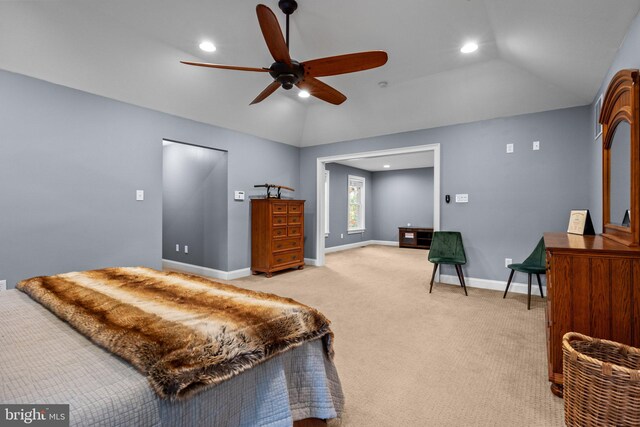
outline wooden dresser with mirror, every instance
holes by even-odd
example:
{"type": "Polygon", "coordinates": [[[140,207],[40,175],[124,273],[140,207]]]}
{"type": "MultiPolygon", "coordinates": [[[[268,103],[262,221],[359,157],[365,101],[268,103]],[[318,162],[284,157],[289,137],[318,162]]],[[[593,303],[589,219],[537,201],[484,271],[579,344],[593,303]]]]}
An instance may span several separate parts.
{"type": "Polygon", "coordinates": [[[562,338],[565,333],[573,331],[600,338],[640,347],[640,91],[640,75],[638,70],[622,70],[614,76],[606,91],[599,120],[602,125],[603,189],[603,233],[594,237],[561,233],[544,233],[547,256],[547,279],[548,297],[546,314],[549,381],[554,394],[562,396],[563,373],[562,358],[562,338]]]}

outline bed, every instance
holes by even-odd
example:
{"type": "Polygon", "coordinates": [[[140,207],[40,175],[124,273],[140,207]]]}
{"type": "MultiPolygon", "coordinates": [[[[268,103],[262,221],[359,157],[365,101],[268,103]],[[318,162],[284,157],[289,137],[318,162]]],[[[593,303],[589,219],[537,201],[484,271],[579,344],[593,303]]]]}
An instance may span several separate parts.
{"type": "Polygon", "coordinates": [[[77,426],[282,426],[300,425],[312,419],[340,419],[343,407],[343,397],[339,379],[322,338],[313,339],[292,347],[228,379],[181,398],[161,398],[150,386],[149,379],[130,363],[97,345],[29,296],[17,290],[10,290],[0,294],[0,318],[5,320],[0,331],[0,403],[45,404],[70,404],[70,425],[77,426]]]}

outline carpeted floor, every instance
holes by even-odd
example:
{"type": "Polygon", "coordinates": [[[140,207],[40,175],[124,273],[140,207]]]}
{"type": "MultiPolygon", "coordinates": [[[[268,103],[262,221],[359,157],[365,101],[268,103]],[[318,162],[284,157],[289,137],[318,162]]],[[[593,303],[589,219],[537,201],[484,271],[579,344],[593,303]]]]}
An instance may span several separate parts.
{"type": "Polygon", "coordinates": [[[346,398],[344,426],[563,426],[563,402],[550,393],[547,372],[544,321],[544,300],[532,296],[532,309],[527,312],[526,295],[510,294],[504,301],[500,292],[471,288],[467,298],[459,286],[435,284],[432,294],[427,293],[431,270],[426,251],[380,246],[370,246],[326,255],[327,265],[321,268],[307,267],[303,270],[278,274],[269,280],[262,275],[231,281],[234,285],[290,297],[319,309],[332,320],[335,334],[336,363],[346,398]]]}

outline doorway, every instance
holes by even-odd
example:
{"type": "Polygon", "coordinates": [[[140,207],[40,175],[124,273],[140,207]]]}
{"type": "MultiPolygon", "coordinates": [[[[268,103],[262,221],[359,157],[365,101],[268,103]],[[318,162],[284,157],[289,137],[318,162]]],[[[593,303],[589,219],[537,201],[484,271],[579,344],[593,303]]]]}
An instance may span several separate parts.
{"type": "Polygon", "coordinates": [[[325,265],[325,218],[327,214],[326,209],[325,197],[326,185],[326,163],[343,162],[358,159],[369,159],[373,158],[406,154],[413,154],[429,152],[433,153],[433,227],[434,231],[440,230],[440,144],[430,144],[426,145],[355,153],[323,157],[317,158],[317,174],[316,179],[317,183],[316,190],[317,197],[316,204],[317,209],[316,222],[316,256],[315,265],[320,266],[325,265]]]}
{"type": "Polygon", "coordinates": [[[226,151],[209,148],[176,141],[163,140],[163,226],[162,247],[163,261],[171,268],[186,270],[193,266],[214,270],[226,271],[228,266],[227,251],[227,190],[228,163],[226,151]]]}

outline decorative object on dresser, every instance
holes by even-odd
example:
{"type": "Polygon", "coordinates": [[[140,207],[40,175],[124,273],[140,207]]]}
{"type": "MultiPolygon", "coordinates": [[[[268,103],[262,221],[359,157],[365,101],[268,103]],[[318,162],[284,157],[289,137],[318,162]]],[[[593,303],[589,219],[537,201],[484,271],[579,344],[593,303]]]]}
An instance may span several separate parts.
{"type": "Polygon", "coordinates": [[[266,198],[274,198],[281,199],[281,190],[284,189],[290,191],[296,191],[293,188],[281,185],[267,183],[263,184],[254,185],[254,188],[266,188],[267,190],[266,198]],[[277,190],[277,193],[274,195],[271,194],[271,190],[272,188],[277,190]]]}
{"type": "Polygon", "coordinates": [[[433,235],[433,228],[405,227],[399,227],[399,247],[406,248],[428,249],[430,248],[433,235]]]}
{"type": "Polygon", "coordinates": [[[569,223],[567,231],[569,233],[583,235],[595,235],[595,232],[591,218],[589,210],[571,210],[570,215],[569,223]]]}
{"type": "Polygon", "coordinates": [[[304,251],[303,247],[304,229],[304,200],[270,199],[252,199],[251,203],[252,229],[252,264],[251,268],[253,275],[263,271],[267,277],[271,277],[273,272],[293,268],[304,269],[304,251]]]}

